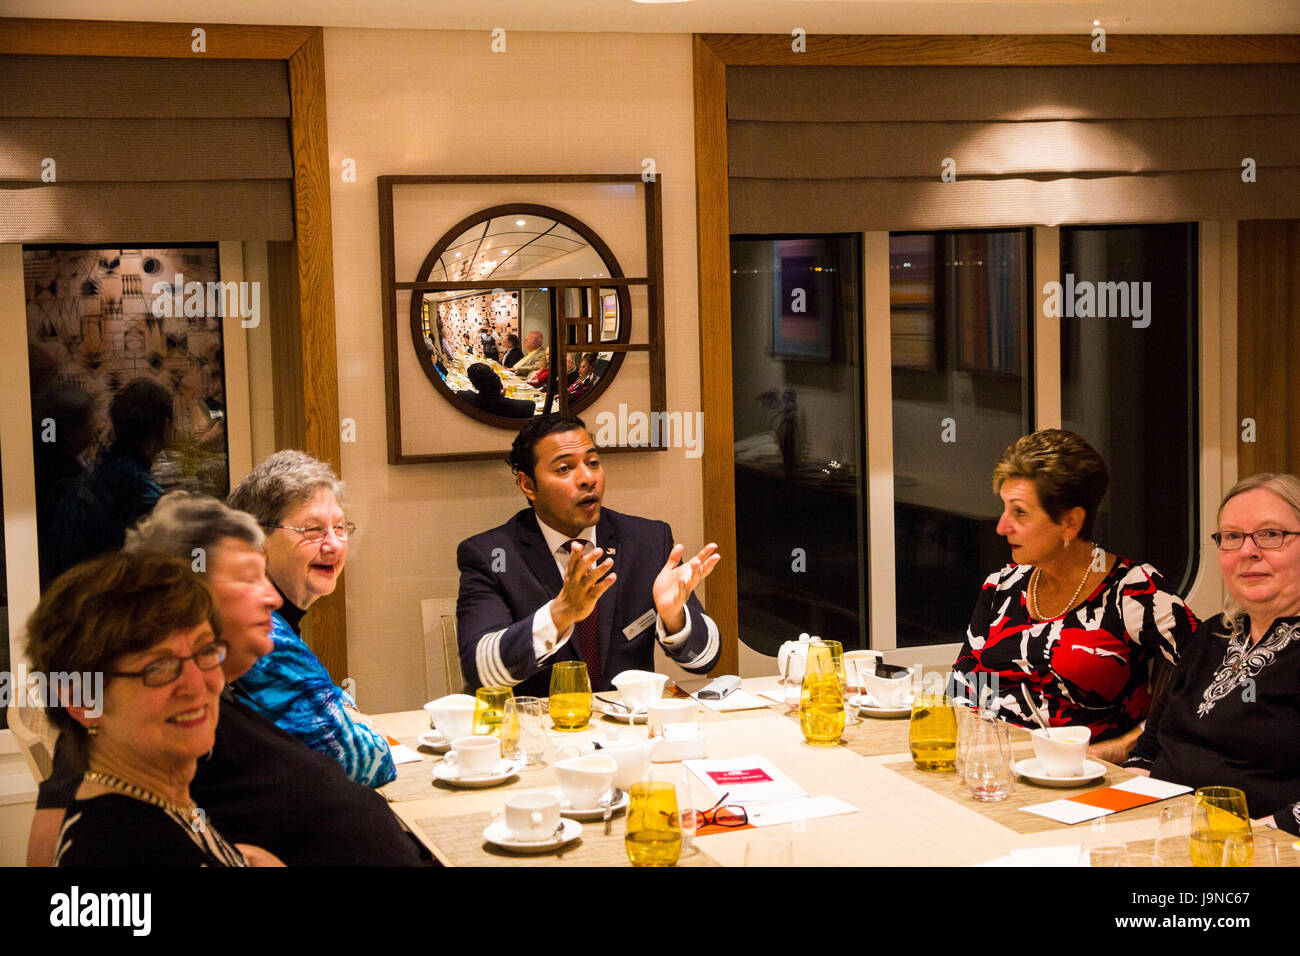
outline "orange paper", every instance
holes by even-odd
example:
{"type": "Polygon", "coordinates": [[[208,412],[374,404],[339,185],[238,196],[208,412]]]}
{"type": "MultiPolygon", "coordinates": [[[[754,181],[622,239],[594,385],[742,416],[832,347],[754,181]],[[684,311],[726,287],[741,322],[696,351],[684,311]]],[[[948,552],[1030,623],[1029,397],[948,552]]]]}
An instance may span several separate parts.
{"type": "Polygon", "coordinates": [[[1117,812],[1152,803],[1158,802],[1157,798],[1111,787],[1107,787],[1086,793],[1066,798],[1065,799],[1091,806],[1117,812]]]}

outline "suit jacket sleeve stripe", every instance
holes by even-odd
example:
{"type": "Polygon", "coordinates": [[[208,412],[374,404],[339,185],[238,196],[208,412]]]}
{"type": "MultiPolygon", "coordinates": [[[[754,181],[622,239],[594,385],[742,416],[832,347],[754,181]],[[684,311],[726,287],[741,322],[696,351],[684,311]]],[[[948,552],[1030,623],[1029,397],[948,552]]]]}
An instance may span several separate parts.
{"type": "Polygon", "coordinates": [[[714,621],[705,614],[700,613],[707,632],[707,639],[703,650],[696,656],[689,660],[680,662],[685,669],[708,669],[714,662],[720,651],[720,637],[718,629],[714,621]]]}

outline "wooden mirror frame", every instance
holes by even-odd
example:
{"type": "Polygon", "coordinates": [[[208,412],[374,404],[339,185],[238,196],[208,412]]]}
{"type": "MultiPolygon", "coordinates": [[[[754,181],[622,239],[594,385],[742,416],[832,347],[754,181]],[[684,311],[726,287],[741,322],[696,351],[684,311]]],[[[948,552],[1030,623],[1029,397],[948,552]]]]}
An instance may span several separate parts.
{"type": "MultiPolygon", "coordinates": [[[[466,217],[446,232],[431,249],[417,270],[416,279],[423,288],[411,296],[410,325],[412,341],[420,366],[436,389],[457,410],[490,426],[517,431],[527,419],[496,415],[470,405],[461,400],[437,371],[431,355],[423,343],[422,316],[423,293],[433,291],[522,291],[542,287],[532,282],[526,284],[496,281],[466,282],[433,282],[428,278],[444,251],[473,226],[500,217],[518,214],[547,218],[566,226],[583,237],[606,265],[611,279],[626,279],[618,260],[608,246],[593,229],[575,217],[549,206],[526,203],[508,203],[487,208],[466,217]]],[[[553,372],[564,367],[566,355],[571,352],[608,351],[600,346],[628,344],[632,315],[630,294],[626,285],[602,284],[601,288],[614,288],[618,297],[620,313],[617,337],[609,342],[583,343],[583,347],[569,346],[563,329],[584,327],[586,323],[572,322],[562,313],[569,288],[592,288],[580,278],[546,278],[547,287],[554,290],[550,320],[551,349],[548,363],[553,372]]],[[[546,407],[559,414],[576,414],[588,407],[603,393],[623,363],[625,351],[614,351],[609,366],[592,390],[572,407],[567,407],[567,390],[557,390],[559,377],[553,373],[548,379],[546,407]]]]}
{"type": "MultiPolygon", "coordinates": [[[[394,187],[406,185],[526,185],[551,184],[629,185],[642,187],[646,275],[577,280],[546,280],[556,291],[556,309],[562,309],[567,288],[615,288],[622,311],[618,341],[600,343],[598,351],[616,353],[605,376],[575,407],[588,408],[600,397],[626,352],[646,352],[649,359],[649,413],[666,414],[666,354],[663,307],[664,299],[662,253],[662,175],[645,178],[640,174],[620,174],[430,176],[426,175],[391,175],[378,177],[381,279],[383,302],[385,377],[389,464],[397,465],[474,460],[498,460],[507,456],[509,443],[503,440],[501,449],[449,450],[433,453],[407,453],[402,446],[402,412],[400,399],[398,293],[406,290],[415,294],[442,289],[519,289],[536,287],[535,283],[481,282],[433,283],[426,281],[399,281],[395,273],[394,187]],[[647,287],[646,341],[633,342],[629,286],[647,287]]],[[[536,209],[583,234],[613,269],[621,270],[613,253],[586,224],[547,206],[519,202],[490,205],[447,232],[452,236],[496,209],[536,209]]],[[[596,343],[567,346],[567,328],[588,326],[592,320],[560,314],[555,317],[550,361],[561,368],[566,353],[591,351],[596,343]]],[[[480,412],[470,417],[499,428],[502,421],[515,429],[528,419],[509,419],[480,412]]],[[[667,445],[601,447],[603,453],[667,450],[667,445]]],[[[557,390],[556,413],[568,414],[567,390],[557,390]]],[[[437,251],[436,245],[420,267],[421,274],[431,267],[430,255],[437,251]]],[[[431,363],[420,336],[417,354],[431,363]]],[[[449,403],[450,410],[470,414],[458,401],[449,403]]],[[[510,434],[502,427],[502,439],[510,434]]],[[[418,330],[418,313],[413,330],[418,330]]]]}

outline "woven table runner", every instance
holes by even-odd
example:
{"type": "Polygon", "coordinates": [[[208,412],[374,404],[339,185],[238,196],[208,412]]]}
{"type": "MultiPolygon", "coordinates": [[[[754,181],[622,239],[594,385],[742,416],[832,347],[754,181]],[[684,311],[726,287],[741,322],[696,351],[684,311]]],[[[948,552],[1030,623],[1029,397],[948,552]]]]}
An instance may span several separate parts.
{"type": "MultiPolygon", "coordinates": [[[[489,811],[460,816],[417,820],[416,825],[454,866],[552,866],[591,867],[630,866],[624,843],[626,824],[624,814],[618,814],[612,819],[608,836],[602,821],[584,822],[582,834],[578,839],[555,850],[534,854],[517,854],[490,844],[483,837],[483,832],[493,821],[495,815],[489,811]]],[[[676,865],[717,867],[721,865],[693,842],[691,848],[684,852],[676,865]]]]}
{"type": "MultiPolygon", "coordinates": [[[[1020,834],[1028,834],[1061,829],[1062,823],[1031,813],[1023,812],[1020,808],[1066,798],[1123,782],[1135,776],[1131,772],[1108,764],[1105,777],[1080,787],[1066,788],[1052,788],[1036,785],[1016,775],[1011,795],[1001,802],[986,802],[975,800],[964,782],[952,771],[919,771],[909,758],[883,764],[888,769],[927,788],[1020,834]]],[[[1156,802],[1123,812],[1123,820],[1156,819],[1164,802],[1156,802]]],[[[1013,761],[1034,756],[1032,745],[1027,742],[1013,745],[1013,761]]]]}
{"type": "MultiPolygon", "coordinates": [[[[1300,854],[1294,847],[1295,837],[1288,838],[1288,834],[1282,831],[1263,830],[1257,827],[1254,831],[1256,840],[1270,839],[1275,841],[1279,851],[1278,865],[1282,867],[1300,867],[1300,854]]],[[[1163,847],[1162,857],[1166,866],[1183,867],[1192,867],[1189,850],[1185,844],[1172,851],[1167,846],[1163,847]]],[[[1129,853],[1152,854],[1156,852],[1154,839],[1131,841],[1125,844],[1129,853]]],[[[1264,862],[1261,854],[1256,854],[1251,867],[1272,867],[1271,862],[1264,862]]]]}

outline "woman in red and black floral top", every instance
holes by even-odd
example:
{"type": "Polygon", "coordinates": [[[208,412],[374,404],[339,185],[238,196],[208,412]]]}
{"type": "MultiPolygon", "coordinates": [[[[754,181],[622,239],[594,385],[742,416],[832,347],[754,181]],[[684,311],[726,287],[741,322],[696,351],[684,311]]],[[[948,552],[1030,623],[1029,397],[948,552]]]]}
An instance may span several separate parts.
{"type": "Polygon", "coordinates": [[[987,685],[995,689],[987,704],[1003,720],[1035,727],[1034,706],[1055,726],[1089,726],[1092,732],[1091,755],[1116,762],[1125,758],[1135,742],[1150,703],[1151,664],[1160,656],[1175,664],[1180,646],[1192,633],[1198,621],[1180,598],[1160,589],[1156,570],[1105,551],[1091,542],[1092,522],[1110,480],[1104,461],[1084,439],[1068,431],[1048,428],[1024,437],[1006,450],[994,470],[994,486],[1005,506],[996,531],[1008,539],[1014,563],[986,578],[953,672],[973,702],[987,685]]]}

